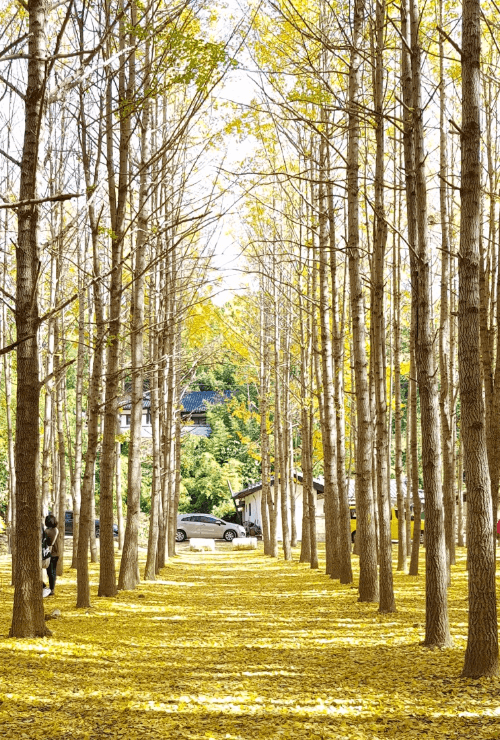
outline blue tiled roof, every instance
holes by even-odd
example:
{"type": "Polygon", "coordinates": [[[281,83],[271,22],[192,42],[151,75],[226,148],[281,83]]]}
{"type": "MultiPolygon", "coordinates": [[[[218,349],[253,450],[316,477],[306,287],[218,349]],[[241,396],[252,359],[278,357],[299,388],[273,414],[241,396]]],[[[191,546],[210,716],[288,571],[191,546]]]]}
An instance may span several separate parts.
{"type": "Polygon", "coordinates": [[[194,424],[196,425],[183,426],[181,432],[181,436],[192,435],[202,437],[209,437],[212,431],[210,425],[198,425],[194,424]]]}
{"type": "Polygon", "coordinates": [[[214,405],[219,404],[231,398],[231,391],[198,391],[185,394],[181,400],[184,412],[189,414],[198,413],[202,413],[206,411],[208,405],[214,405]]]}
{"type": "MultiPolygon", "coordinates": [[[[127,411],[131,409],[131,403],[130,396],[121,399],[118,404],[123,411],[127,411]]],[[[145,390],[143,397],[142,409],[149,409],[151,405],[150,400],[150,392],[145,390]]]]}
{"type": "MultiPolygon", "coordinates": [[[[232,391],[199,391],[186,393],[181,400],[183,408],[183,412],[189,414],[206,412],[208,405],[215,405],[230,399],[232,395],[232,391]]],[[[145,391],[143,398],[143,409],[150,409],[150,391],[145,391]]],[[[124,411],[131,409],[130,397],[122,399],[119,405],[124,411]]]]}

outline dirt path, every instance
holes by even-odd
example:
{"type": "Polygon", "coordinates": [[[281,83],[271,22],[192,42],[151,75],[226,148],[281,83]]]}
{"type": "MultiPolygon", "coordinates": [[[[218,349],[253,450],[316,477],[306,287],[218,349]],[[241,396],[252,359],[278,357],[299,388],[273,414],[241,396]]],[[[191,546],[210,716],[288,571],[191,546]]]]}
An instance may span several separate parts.
{"type": "MultiPolygon", "coordinates": [[[[465,578],[459,566],[453,580],[458,586],[451,594],[455,648],[432,653],[419,647],[424,622],[422,583],[396,573],[398,614],[378,616],[376,605],[357,604],[357,590],[335,584],[320,571],[312,572],[304,565],[266,560],[261,553],[233,552],[222,543],[215,554],[193,554],[184,546],[156,583],[143,583],[136,592],[120,593],[115,600],[93,599],[94,608],[86,612],[76,611],[74,574],[68,572],[58,585],[58,596],[45,601],[46,610],[61,609],[62,618],[50,622],[53,638],[30,641],[1,639],[0,706],[0,736],[14,740],[41,738],[46,740],[120,738],[143,740],[169,738],[250,740],[254,738],[348,738],[354,740],[385,738],[498,738],[500,715],[499,680],[458,681],[463,655],[465,578]]],[[[8,560],[2,556],[0,634],[8,634],[13,591],[8,585],[8,560]]],[[[92,566],[93,594],[97,586],[97,566],[92,566]]]]}

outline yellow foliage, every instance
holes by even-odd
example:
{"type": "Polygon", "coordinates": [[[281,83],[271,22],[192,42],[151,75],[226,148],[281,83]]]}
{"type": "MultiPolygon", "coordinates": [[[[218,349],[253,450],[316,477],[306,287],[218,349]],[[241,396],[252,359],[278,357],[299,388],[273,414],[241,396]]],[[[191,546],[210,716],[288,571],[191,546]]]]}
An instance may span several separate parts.
{"type": "MultiPolygon", "coordinates": [[[[453,648],[431,651],[419,646],[424,634],[424,577],[411,578],[401,573],[394,573],[398,613],[380,616],[376,604],[358,603],[356,589],[344,586],[299,563],[296,549],[291,563],[264,558],[261,547],[257,552],[232,552],[229,545],[220,543],[213,554],[190,553],[185,545],[179,548],[180,557],[169,562],[156,583],[141,583],[135,592],[121,592],[114,599],[97,599],[98,565],[90,565],[93,609],[75,610],[75,571],[66,570],[56,587],[56,596],[43,602],[47,612],[60,608],[62,618],[49,622],[53,638],[30,640],[1,639],[0,737],[15,740],[100,740],[104,738],[135,740],[250,740],[261,738],[268,740],[397,740],[498,738],[500,679],[463,680],[458,678],[463,661],[467,617],[465,551],[460,549],[449,595],[453,648]]],[[[0,634],[8,633],[12,608],[9,563],[6,556],[1,557],[0,634]]],[[[320,567],[325,566],[322,546],[320,567]]]]}

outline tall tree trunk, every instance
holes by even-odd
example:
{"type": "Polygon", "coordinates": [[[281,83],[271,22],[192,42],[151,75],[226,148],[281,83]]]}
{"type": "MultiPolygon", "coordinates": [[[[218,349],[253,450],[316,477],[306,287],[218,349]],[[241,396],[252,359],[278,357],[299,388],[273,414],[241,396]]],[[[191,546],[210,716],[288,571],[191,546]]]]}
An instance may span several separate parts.
{"type": "MultiPolygon", "coordinates": [[[[143,359],[144,305],[146,250],[149,221],[150,173],[151,148],[150,143],[151,113],[151,102],[149,93],[150,81],[150,43],[147,39],[145,49],[145,71],[143,85],[146,95],[143,105],[141,124],[141,154],[139,199],[137,220],[138,224],[136,240],[131,312],[131,358],[132,374],[131,413],[127,498],[127,515],[124,545],[119,574],[118,586],[119,590],[130,590],[135,588],[138,582],[137,575],[139,571],[138,558],[138,537],[141,484],[141,446],[144,385],[143,359]]],[[[157,509],[156,501],[152,509],[156,519],[157,509]]],[[[156,532],[156,523],[151,533],[156,532]]],[[[154,568],[151,562],[148,567],[154,568]]]]}
{"type": "Polygon", "coordinates": [[[479,254],[481,199],[480,57],[481,35],[481,6],[479,0],[463,0],[462,67],[461,197],[459,268],[459,322],[458,345],[461,410],[461,427],[464,450],[464,463],[466,476],[468,519],[469,608],[468,639],[462,676],[473,677],[497,675],[498,669],[498,632],[495,583],[495,552],[486,441],[485,416],[480,366],[479,289],[479,254]]]}
{"type": "MultiPolygon", "coordinates": [[[[44,426],[42,456],[42,479],[41,484],[42,506],[42,515],[45,516],[48,512],[52,482],[51,449],[52,441],[51,437],[54,382],[52,378],[46,382],[45,393],[44,426]]],[[[47,378],[53,374],[54,366],[54,329],[56,318],[52,317],[48,320],[47,333],[47,345],[45,371],[47,378]]],[[[53,309],[56,304],[56,291],[57,279],[56,275],[57,265],[57,256],[54,252],[51,256],[50,301],[49,308],[53,309]]]]}
{"type": "MultiPolygon", "coordinates": [[[[56,388],[56,413],[57,435],[57,443],[59,466],[59,483],[57,509],[57,516],[60,530],[59,557],[57,564],[57,575],[62,575],[64,568],[64,535],[67,486],[66,463],[66,454],[64,428],[63,389],[65,382],[65,375],[60,370],[61,358],[63,358],[63,344],[64,340],[62,328],[63,320],[63,314],[62,312],[56,323],[55,334],[55,344],[58,353],[55,358],[56,388]]],[[[58,280],[59,284],[61,279],[60,270],[60,261],[59,259],[58,280]]]]}
{"type": "Polygon", "coordinates": [[[71,568],[77,568],[78,560],[78,545],[81,499],[83,416],[83,381],[85,361],[85,295],[82,276],[82,267],[81,240],[78,245],[79,279],[78,283],[79,295],[78,318],[78,341],[75,396],[75,463],[72,490],[73,516],[73,543],[71,568]]]}
{"type": "Polygon", "coordinates": [[[383,109],[384,77],[383,62],[385,15],[385,0],[377,0],[375,28],[376,40],[375,79],[376,147],[375,188],[375,222],[372,266],[373,306],[372,318],[374,343],[372,347],[376,409],[377,494],[378,498],[379,530],[379,592],[380,596],[379,611],[385,613],[396,612],[393,585],[391,529],[390,525],[391,513],[388,462],[388,451],[389,447],[387,409],[387,382],[385,307],[384,282],[384,263],[386,251],[387,229],[384,200],[384,169],[385,139],[383,109]]]}
{"type": "MultiPolygon", "coordinates": [[[[113,491],[116,445],[115,438],[118,407],[120,331],[121,324],[122,268],[123,243],[125,231],[125,213],[129,184],[129,150],[131,134],[130,108],[133,91],[133,64],[134,58],[133,53],[129,61],[129,78],[127,86],[125,60],[120,65],[118,86],[119,98],[119,157],[118,188],[116,184],[113,157],[113,123],[112,76],[108,69],[106,112],[106,132],[108,183],[108,195],[110,206],[112,232],[111,245],[111,273],[109,291],[109,306],[104,419],[100,472],[100,563],[98,596],[112,597],[117,593],[113,525],[113,491]]],[[[124,51],[126,45],[125,26],[125,15],[119,21],[120,51],[124,51]]],[[[123,2],[120,9],[123,13],[123,2]]]]}
{"type": "MultiPolygon", "coordinates": [[[[155,580],[158,542],[158,531],[161,495],[162,490],[161,483],[160,450],[160,425],[159,402],[159,373],[158,368],[156,364],[152,377],[152,381],[150,386],[152,438],[152,447],[153,469],[151,501],[147,556],[144,578],[148,580],[155,580]]],[[[157,332],[151,330],[150,339],[150,355],[152,359],[157,357],[157,351],[155,346],[157,342],[157,332]]],[[[151,311],[150,320],[150,326],[154,321],[153,310],[151,311]]],[[[150,305],[154,305],[152,298],[150,305]]]]}
{"type": "Polygon", "coordinates": [[[405,571],[407,566],[407,515],[410,509],[406,505],[403,488],[402,432],[401,385],[401,372],[400,368],[401,358],[401,336],[400,307],[401,303],[400,274],[400,240],[395,235],[393,247],[393,320],[394,352],[394,386],[395,408],[395,473],[397,497],[398,521],[398,571],[405,571]]]}
{"type": "MultiPolygon", "coordinates": [[[[323,422],[322,435],[324,462],[324,495],[325,529],[326,573],[335,579],[340,579],[340,528],[337,460],[336,417],[334,398],[334,375],[335,371],[332,346],[332,320],[330,308],[330,294],[328,282],[329,262],[333,257],[331,252],[327,188],[325,182],[329,175],[327,171],[326,132],[326,124],[319,149],[319,311],[321,343],[321,384],[318,390],[323,399],[323,422]]],[[[322,108],[322,120],[326,123],[326,113],[322,108]]]]}
{"type": "Polygon", "coordinates": [[[297,535],[296,512],[296,484],[294,452],[294,443],[292,419],[290,416],[289,425],[289,432],[288,437],[290,446],[289,457],[290,455],[289,478],[290,504],[291,538],[291,546],[292,548],[297,546],[297,535]]]}
{"type": "Polygon", "coordinates": [[[268,319],[264,276],[261,271],[260,276],[260,363],[259,371],[260,377],[259,407],[260,419],[261,467],[262,484],[261,505],[261,513],[264,553],[266,555],[271,555],[268,503],[270,494],[270,472],[269,449],[268,412],[269,373],[268,319]]]}
{"type": "Polygon", "coordinates": [[[353,8],[353,32],[349,73],[348,116],[347,188],[348,210],[348,245],[351,313],[356,391],[357,431],[356,480],[357,543],[360,555],[359,600],[365,602],[378,601],[377,559],[374,509],[372,491],[372,426],[368,380],[368,367],[366,353],[365,316],[361,269],[359,213],[359,145],[360,125],[359,106],[360,84],[359,79],[361,62],[360,45],[362,37],[365,8],[364,0],[355,0],[353,8]]]}
{"type": "MultiPolygon", "coordinates": [[[[105,334],[104,311],[101,283],[97,279],[100,273],[99,258],[98,222],[95,216],[93,202],[88,205],[93,249],[93,299],[95,314],[95,324],[92,368],[89,385],[87,408],[87,448],[85,456],[84,474],[82,484],[80,520],[78,546],[77,585],[77,608],[90,608],[90,592],[88,568],[88,560],[89,542],[92,533],[95,541],[94,508],[94,488],[96,463],[99,440],[99,429],[102,375],[105,334]]],[[[92,193],[87,186],[88,199],[92,193]]],[[[93,311],[89,310],[90,316],[93,311]]]]}
{"type": "MultiPolygon", "coordinates": [[[[339,316],[337,294],[337,267],[333,191],[330,174],[328,181],[328,201],[330,244],[330,256],[332,311],[334,339],[334,355],[333,364],[335,375],[335,387],[334,391],[337,453],[337,479],[339,503],[339,540],[340,584],[350,584],[353,580],[351,557],[351,526],[348,483],[346,471],[345,450],[345,409],[343,380],[344,376],[344,332],[346,301],[347,265],[347,259],[344,263],[343,293],[341,311],[339,316]]],[[[328,171],[332,172],[329,164],[328,171]]]]}
{"type": "MultiPolygon", "coordinates": [[[[445,535],[447,558],[448,580],[451,576],[450,566],[455,563],[455,505],[453,478],[452,430],[450,404],[449,379],[449,347],[450,325],[449,300],[449,272],[450,262],[449,221],[447,195],[448,167],[448,158],[447,135],[445,130],[446,112],[446,82],[444,72],[444,52],[442,35],[440,38],[439,50],[440,60],[440,200],[441,222],[441,293],[439,347],[441,435],[443,464],[443,492],[445,535]]],[[[443,0],[439,0],[440,26],[443,27],[443,0]]]]}
{"type": "Polygon", "coordinates": [[[434,331],[432,319],[431,280],[431,261],[427,233],[427,191],[425,169],[426,158],[424,140],[421,74],[421,50],[419,38],[420,18],[416,0],[410,0],[413,100],[413,128],[415,147],[415,178],[417,213],[417,255],[411,254],[412,289],[415,305],[416,332],[415,337],[417,375],[421,408],[422,454],[423,479],[425,493],[426,569],[426,626],[425,645],[429,647],[441,646],[450,644],[450,638],[447,599],[447,576],[443,502],[441,476],[439,421],[439,398],[434,358],[434,331]]]}
{"type": "MultiPolygon", "coordinates": [[[[273,307],[274,315],[274,379],[275,383],[274,424],[274,456],[275,460],[274,486],[276,501],[280,505],[282,533],[282,542],[285,561],[291,559],[290,539],[288,517],[288,485],[287,470],[285,462],[283,439],[284,435],[282,413],[282,379],[284,372],[282,365],[280,318],[280,302],[277,288],[278,282],[281,282],[281,274],[276,262],[276,251],[273,255],[273,293],[274,303],[273,307]]],[[[285,375],[283,386],[288,381],[285,375]]]]}
{"type": "MultiPolygon", "coordinates": [[[[16,287],[17,371],[17,400],[15,457],[16,477],[16,567],[14,575],[14,595],[13,614],[10,635],[17,638],[47,635],[42,598],[41,561],[41,519],[39,465],[39,408],[40,394],[38,333],[39,323],[38,300],[38,282],[41,268],[38,240],[39,205],[27,205],[18,208],[18,241],[16,251],[16,287]]],[[[19,197],[20,201],[36,199],[39,164],[40,134],[42,125],[44,94],[46,83],[46,20],[44,0],[28,0],[28,82],[25,98],[25,128],[19,197]]]]}
{"type": "MultiPolygon", "coordinates": [[[[117,515],[118,537],[118,549],[121,553],[123,549],[125,521],[124,523],[123,509],[122,486],[121,444],[119,440],[116,444],[116,460],[115,483],[115,491],[117,515]]],[[[119,434],[120,426],[120,413],[117,416],[117,434],[119,434]]]]}

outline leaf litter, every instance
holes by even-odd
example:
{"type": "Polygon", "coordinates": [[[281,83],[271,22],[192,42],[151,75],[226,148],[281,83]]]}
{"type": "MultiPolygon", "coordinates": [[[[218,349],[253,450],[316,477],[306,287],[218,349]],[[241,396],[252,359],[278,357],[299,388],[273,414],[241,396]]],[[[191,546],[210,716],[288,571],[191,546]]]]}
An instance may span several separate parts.
{"type": "MultiPolygon", "coordinates": [[[[101,738],[218,740],[289,739],[367,740],[420,738],[473,740],[500,739],[500,679],[459,679],[466,642],[466,592],[465,551],[460,550],[449,593],[453,647],[432,652],[419,645],[424,635],[425,611],[424,576],[415,579],[395,571],[396,614],[379,615],[376,604],[359,604],[356,591],[299,562],[297,550],[291,563],[264,558],[262,552],[233,552],[222,543],[215,553],[196,554],[180,547],[180,555],[169,562],[157,582],[144,582],[133,592],[120,592],[115,599],[97,599],[97,565],[91,565],[92,609],[75,609],[75,572],[68,569],[58,581],[57,595],[45,609],[59,609],[62,615],[51,623],[53,637],[33,640],[0,639],[0,736],[17,740],[97,740],[101,738]]],[[[0,557],[0,634],[7,635],[10,626],[13,590],[8,584],[10,564],[5,556],[0,557]]]]}

